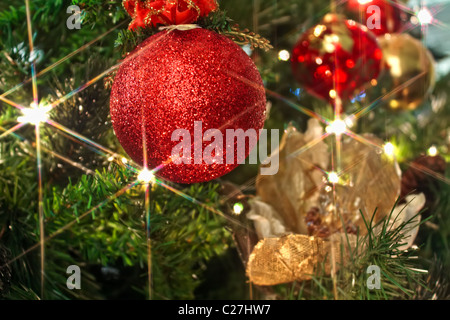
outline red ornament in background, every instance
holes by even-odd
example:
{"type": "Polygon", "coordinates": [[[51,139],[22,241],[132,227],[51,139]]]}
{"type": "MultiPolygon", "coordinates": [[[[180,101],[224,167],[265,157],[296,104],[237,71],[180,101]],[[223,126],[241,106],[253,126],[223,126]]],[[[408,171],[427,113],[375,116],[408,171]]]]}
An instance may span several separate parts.
{"type": "Polygon", "coordinates": [[[147,0],[143,1],[139,0],[124,0],[123,3],[124,8],[133,19],[129,26],[130,31],[136,29],[139,27],[154,27],[158,25],[170,25],[189,24],[198,20],[198,18],[207,16],[211,12],[217,10],[218,5],[216,0],[147,0]]]}
{"type": "Polygon", "coordinates": [[[379,36],[389,33],[400,33],[403,29],[407,18],[406,13],[401,8],[401,3],[395,0],[347,0],[347,11],[351,14],[349,16],[362,24],[367,26],[372,32],[379,36]]]}
{"type": "MultiPolygon", "coordinates": [[[[124,149],[133,160],[140,164],[144,164],[143,149],[145,135],[146,153],[149,168],[163,167],[156,174],[176,183],[193,183],[210,181],[227,173],[237,167],[237,141],[235,140],[234,151],[235,161],[231,164],[226,164],[226,129],[243,130],[254,129],[258,134],[263,127],[265,119],[266,103],[265,91],[261,77],[253,61],[239,46],[229,39],[217,33],[198,28],[186,31],[163,31],[147,39],[128,56],[119,69],[115,78],[111,93],[110,108],[113,126],[117,137],[124,149]],[[194,121],[202,121],[202,135],[209,129],[220,129],[223,139],[223,163],[195,164],[194,135],[194,121]],[[177,128],[189,131],[192,144],[190,152],[192,156],[188,164],[175,164],[171,158],[173,149],[182,141],[172,141],[172,135],[177,128]]],[[[203,141],[202,152],[213,142],[215,138],[210,141],[203,141]]],[[[249,144],[246,140],[245,158],[250,153],[249,144]]],[[[216,155],[215,150],[211,155],[216,155]]]]}
{"type": "Polygon", "coordinates": [[[292,62],[292,67],[295,78],[311,93],[328,101],[342,112],[340,108],[340,103],[336,103],[338,99],[343,100],[349,99],[362,91],[367,84],[374,83],[380,72],[381,66],[382,52],[374,35],[363,26],[352,20],[347,20],[335,14],[327,14],[320,23],[305,32],[293,49],[292,62]]]}

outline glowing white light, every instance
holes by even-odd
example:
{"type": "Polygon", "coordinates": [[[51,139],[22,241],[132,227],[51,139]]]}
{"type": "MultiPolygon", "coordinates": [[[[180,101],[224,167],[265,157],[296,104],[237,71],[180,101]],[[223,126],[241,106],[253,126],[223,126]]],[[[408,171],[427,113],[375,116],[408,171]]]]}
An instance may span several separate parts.
{"type": "Polygon", "coordinates": [[[18,117],[17,120],[20,123],[27,123],[31,124],[36,125],[42,122],[46,122],[48,119],[48,113],[52,107],[48,106],[36,106],[36,104],[32,103],[29,108],[25,108],[21,110],[23,115],[18,117]]]}
{"type": "Polygon", "coordinates": [[[315,36],[318,37],[326,30],[326,26],[324,25],[320,25],[320,24],[316,26],[313,33],[314,33],[315,36]]]}
{"type": "Polygon", "coordinates": [[[426,8],[421,8],[417,14],[417,17],[421,25],[422,24],[428,24],[432,23],[433,19],[433,17],[430,11],[426,8]]]}
{"type": "Polygon", "coordinates": [[[339,177],[336,172],[332,172],[328,174],[328,180],[330,183],[337,184],[339,181],[339,177]]]}
{"type": "Polygon", "coordinates": [[[110,162],[114,161],[114,157],[112,156],[108,158],[109,163],[110,162]]]}
{"type": "Polygon", "coordinates": [[[239,215],[243,212],[244,208],[244,206],[240,203],[236,203],[235,205],[234,203],[233,210],[234,214],[239,215]]]}
{"type": "Polygon", "coordinates": [[[122,160],[121,160],[123,164],[127,164],[128,160],[126,158],[122,158],[122,160]]]}
{"type": "Polygon", "coordinates": [[[138,176],[138,180],[142,182],[147,183],[154,182],[155,178],[155,176],[153,172],[147,169],[145,169],[141,171],[138,176]]]}
{"type": "Polygon", "coordinates": [[[395,146],[391,143],[389,142],[384,145],[384,152],[389,156],[393,156],[395,152],[395,146]]]}
{"type": "Polygon", "coordinates": [[[330,125],[326,127],[326,132],[329,133],[339,135],[341,135],[347,131],[347,126],[345,122],[345,121],[339,119],[334,121],[330,124],[330,125]]]}
{"type": "Polygon", "coordinates": [[[356,119],[355,115],[351,115],[347,117],[346,117],[344,121],[347,127],[347,128],[351,128],[355,125],[356,119]]]}
{"type": "Polygon", "coordinates": [[[337,94],[335,90],[333,89],[329,91],[329,94],[330,98],[335,99],[337,96],[337,94]]]}
{"type": "Polygon", "coordinates": [[[428,155],[433,157],[437,155],[438,154],[438,150],[437,150],[436,146],[431,146],[428,150],[428,155]]]}
{"type": "Polygon", "coordinates": [[[284,61],[289,61],[290,57],[290,55],[289,51],[285,50],[281,50],[278,54],[278,56],[279,60],[284,61]]]}
{"type": "Polygon", "coordinates": [[[371,0],[358,0],[358,2],[360,5],[364,5],[369,3],[373,1],[371,0]]]}

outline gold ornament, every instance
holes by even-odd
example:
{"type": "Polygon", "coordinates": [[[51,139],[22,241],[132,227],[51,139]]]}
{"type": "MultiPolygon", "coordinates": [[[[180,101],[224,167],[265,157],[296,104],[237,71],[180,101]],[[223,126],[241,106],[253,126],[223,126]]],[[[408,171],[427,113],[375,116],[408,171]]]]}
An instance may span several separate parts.
{"type": "Polygon", "coordinates": [[[381,95],[386,95],[384,99],[391,110],[413,110],[422,104],[424,100],[431,92],[434,87],[435,81],[435,73],[434,60],[431,54],[420,41],[407,34],[386,34],[378,39],[383,52],[384,68],[385,70],[378,82],[382,87],[381,95]]]}

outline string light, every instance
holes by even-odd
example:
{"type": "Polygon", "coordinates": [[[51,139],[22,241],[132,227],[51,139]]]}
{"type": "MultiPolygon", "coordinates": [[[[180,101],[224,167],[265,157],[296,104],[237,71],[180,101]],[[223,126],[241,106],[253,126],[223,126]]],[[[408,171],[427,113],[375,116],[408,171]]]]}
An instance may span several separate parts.
{"type": "Polygon", "coordinates": [[[278,55],[278,59],[282,61],[289,61],[290,57],[290,55],[289,51],[285,50],[280,50],[282,51],[279,51],[278,55]]]}
{"type": "Polygon", "coordinates": [[[155,181],[155,177],[154,173],[146,168],[140,172],[138,176],[138,180],[142,182],[147,183],[147,184],[155,181]]]}
{"type": "Polygon", "coordinates": [[[338,120],[333,121],[330,125],[326,127],[326,132],[329,133],[333,134],[340,135],[344,134],[347,130],[347,127],[346,122],[340,119],[336,119],[338,120]]]}
{"type": "Polygon", "coordinates": [[[244,208],[243,204],[241,203],[235,203],[233,207],[233,212],[235,215],[239,215],[243,212],[244,208]]]}
{"type": "Polygon", "coordinates": [[[46,122],[48,119],[48,113],[52,107],[48,106],[38,106],[34,103],[32,103],[29,108],[25,108],[21,110],[22,114],[22,116],[17,117],[17,121],[20,123],[27,123],[31,124],[36,125],[42,122],[46,122]]]}
{"type": "Polygon", "coordinates": [[[345,124],[347,128],[351,128],[355,125],[356,119],[355,115],[351,115],[349,116],[344,119],[345,124]]]}
{"type": "Polygon", "coordinates": [[[428,154],[429,156],[434,157],[438,154],[438,150],[437,150],[436,146],[432,145],[434,146],[431,146],[428,150],[428,154]]]}
{"type": "Polygon", "coordinates": [[[326,30],[326,26],[324,25],[317,25],[314,30],[314,32],[313,32],[316,37],[320,37],[321,34],[326,30]]]}
{"type": "Polygon", "coordinates": [[[336,172],[330,172],[328,175],[328,180],[330,183],[337,184],[339,181],[339,177],[336,172]]]}
{"type": "Polygon", "coordinates": [[[421,8],[417,14],[417,18],[420,24],[425,25],[423,24],[428,24],[432,23],[433,19],[433,17],[430,11],[426,8],[421,8]]]}
{"type": "Polygon", "coordinates": [[[329,94],[330,98],[335,99],[337,96],[337,94],[335,90],[333,89],[329,91],[329,94]]]}
{"type": "Polygon", "coordinates": [[[391,143],[389,142],[384,145],[384,150],[385,154],[386,154],[391,157],[394,156],[395,152],[395,146],[391,143]]]}

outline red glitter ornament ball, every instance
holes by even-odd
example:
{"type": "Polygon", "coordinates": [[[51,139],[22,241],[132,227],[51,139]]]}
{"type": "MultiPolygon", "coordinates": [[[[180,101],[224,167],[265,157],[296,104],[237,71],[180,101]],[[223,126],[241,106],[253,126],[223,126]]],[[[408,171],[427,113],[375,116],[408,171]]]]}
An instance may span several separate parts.
{"type": "Polygon", "coordinates": [[[374,83],[380,72],[381,66],[382,52],[374,35],[368,31],[366,27],[359,24],[352,20],[347,20],[335,14],[327,14],[320,23],[305,32],[293,49],[292,62],[292,67],[295,78],[312,94],[328,101],[336,106],[337,97],[341,100],[349,99],[361,92],[368,83],[374,83]]]}
{"type": "Polygon", "coordinates": [[[244,142],[233,139],[232,133],[248,133],[252,129],[258,139],[265,120],[266,98],[262,79],[253,61],[239,46],[229,39],[212,31],[197,28],[185,31],[163,31],[147,39],[126,58],[117,73],[111,92],[110,109],[113,126],[117,137],[124,149],[134,161],[155,170],[155,174],[173,182],[190,184],[209,181],[224,175],[238,166],[238,152],[245,152],[245,159],[250,153],[250,139],[244,138],[244,142]],[[146,163],[144,163],[144,144],[146,149],[146,163]],[[245,150],[241,149],[245,143],[245,150]]]}
{"type": "Polygon", "coordinates": [[[406,12],[401,9],[401,4],[395,0],[347,0],[347,10],[349,13],[351,18],[355,19],[362,24],[368,27],[369,30],[379,36],[389,33],[399,33],[403,30],[407,16],[406,12]]]}

